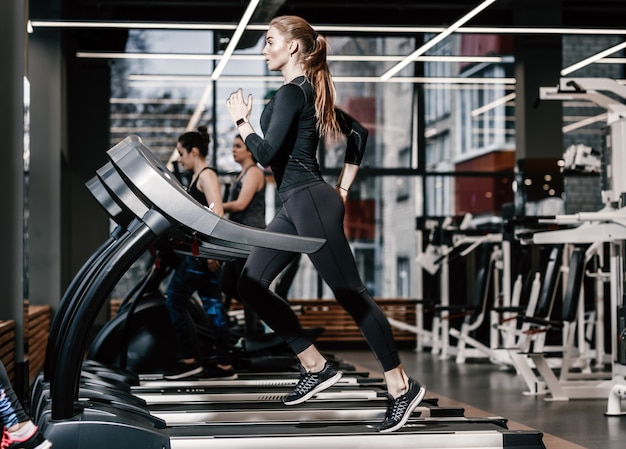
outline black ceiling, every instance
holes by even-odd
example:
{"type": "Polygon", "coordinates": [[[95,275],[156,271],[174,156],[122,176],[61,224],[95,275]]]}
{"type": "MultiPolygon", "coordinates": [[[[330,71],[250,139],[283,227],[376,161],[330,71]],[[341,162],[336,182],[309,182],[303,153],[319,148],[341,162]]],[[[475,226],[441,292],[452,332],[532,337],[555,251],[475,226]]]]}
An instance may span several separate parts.
{"type": "MultiPolygon", "coordinates": [[[[413,25],[449,25],[479,4],[482,0],[416,0],[412,1],[384,0],[262,0],[259,13],[253,23],[266,23],[270,16],[288,14],[300,15],[313,24],[370,25],[404,26],[413,25]]],[[[53,7],[54,1],[30,0],[31,17],[37,19],[55,18],[60,19],[132,21],[168,21],[219,23],[224,22],[231,23],[239,21],[249,2],[244,0],[58,0],[59,7],[53,7]]],[[[567,27],[624,27],[626,20],[626,0],[498,0],[470,21],[467,26],[561,25],[567,27]]]]}

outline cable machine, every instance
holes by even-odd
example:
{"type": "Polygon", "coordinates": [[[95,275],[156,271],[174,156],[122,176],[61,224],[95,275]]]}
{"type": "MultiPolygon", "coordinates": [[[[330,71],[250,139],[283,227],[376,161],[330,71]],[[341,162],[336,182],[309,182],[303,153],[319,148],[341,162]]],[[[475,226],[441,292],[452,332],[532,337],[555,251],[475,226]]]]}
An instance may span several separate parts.
{"type": "Polygon", "coordinates": [[[626,414],[619,410],[619,398],[624,396],[626,368],[626,311],[624,301],[624,264],[626,233],[626,153],[626,87],[615,80],[606,78],[561,78],[558,87],[540,87],[540,99],[568,101],[577,100],[589,101],[607,110],[607,125],[605,133],[601,174],[604,208],[599,211],[556,216],[552,219],[542,221],[565,225],[578,225],[574,228],[534,233],[533,242],[539,244],[552,243],[589,244],[604,242],[610,245],[610,265],[607,277],[610,283],[611,371],[611,381],[558,381],[551,370],[541,373],[547,381],[548,386],[563,399],[587,397],[609,397],[608,415],[626,414]]]}

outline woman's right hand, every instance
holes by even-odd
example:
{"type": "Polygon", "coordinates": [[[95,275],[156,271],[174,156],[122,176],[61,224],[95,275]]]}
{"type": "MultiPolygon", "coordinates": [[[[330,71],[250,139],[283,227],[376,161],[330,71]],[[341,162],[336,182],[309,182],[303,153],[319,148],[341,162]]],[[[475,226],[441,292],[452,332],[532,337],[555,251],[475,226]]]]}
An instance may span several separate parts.
{"type": "Polygon", "coordinates": [[[235,123],[242,118],[248,120],[252,107],[253,98],[251,94],[248,95],[247,102],[244,100],[243,93],[241,87],[238,90],[230,94],[226,102],[228,111],[232,121],[235,123]]]}

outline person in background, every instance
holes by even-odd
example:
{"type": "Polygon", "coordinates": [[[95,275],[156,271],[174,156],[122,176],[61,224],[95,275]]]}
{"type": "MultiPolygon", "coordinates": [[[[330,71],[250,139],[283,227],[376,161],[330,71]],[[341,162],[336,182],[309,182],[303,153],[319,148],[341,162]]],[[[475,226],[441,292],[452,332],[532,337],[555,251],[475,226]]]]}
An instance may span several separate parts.
{"type": "MultiPolygon", "coordinates": [[[[256,133],[249,119],[252,106],[252,94],[245,99],[241,88],[232,93],[226,102],[230,117],[255,158],[262,166],[271,166],[283,205],[266,229],[270,231],[326,239],[326,245],[308,256],[339,302],[356,322],[381,366],[388,391],[387,411],[378,431],[391,432],[401,428],[424,397],[426,389],[406,374],[402,366],[389,322],[362,282],[343,228],[346,198],[359,168],[366,142],[367,132],[358,122],[335,108],[335,89],[327,62],[328,42],[303,19],[296,16],[279,16],[270,21],[263,53],[269,70],[282,72],[284,84],[277,90],[263,110],[260,120],[263,137],[256,133]],[[334,189],[323,180],[316,154],[320,138],[339,140],[343,134],[347,139],[347,147],[342,170],[334,189]]],[[[301,363],[303,376],[284,400],[285,405],[299,404],[335,384],[343,376],[322,354],[304,332],[297,317],[287,302],[269,289],[271,282],[296,256],[292,252],[256,247],[250,253],[241,276],[239,290],[242,299],[255,309],[260,318],[289,344],[301,363]]]]}
{"type": "MultiPolygon", "coordinates": [[[[240,135],[236,135],[233,141],[233,158],[241,167],[241,171],[235,179],[229,194],[228,201],[223,204],[224,211],[232,221],[245,225],[260,228],[265,228],[265,175],[263,171],[257,164],[256,160],[243,141],[240,135]]],[[[232,297],[241,303],[237,287],[242,269],[246,259],[239,258],[225,263],[222,272],[222,290],[228,304],[232,297]]],[[[258,322],[258,317],[254,311],[244,303],[245,337],[253,337],[263,332],[258,322]]]]}
{"type": "Polygon", "coordinates": [[[52,446],[51,442],[45,439],[37,427],[26,413],[15,392],[11,384],[5,367],[0,359],[0,419],[3,425],[3,430],[2,441],[0,447],[3,449],[48,449],[52,446]]]}
{"type": "MultiPolygon", "coordinates": [[[[235,378],[236,374],[231,363],[229,321],[221,299],[221,261],[209,259],[186,255],[176,268],[167,287],[166,304],[174,329],[178,360],[174,366],[163,375],[168,379],[180,379],[196,375],[205,378],[235,378]],[[187,310],[187,302],[195,290],[198,295],[215,333],[216,364],[202,366],[198,338],[195,325],[187,310]]],[[[221,189],[217,174],[206,162],[210,139],[205,126],[200,126],[197,131],[186,132],[179,137],[176,147],[179,154],[178,161],[184,170],[192,172],[192,176],[187,191],[197,202],[209,207],[216,215],[223,216],[224,212],[222,202],[221,189]]]]}

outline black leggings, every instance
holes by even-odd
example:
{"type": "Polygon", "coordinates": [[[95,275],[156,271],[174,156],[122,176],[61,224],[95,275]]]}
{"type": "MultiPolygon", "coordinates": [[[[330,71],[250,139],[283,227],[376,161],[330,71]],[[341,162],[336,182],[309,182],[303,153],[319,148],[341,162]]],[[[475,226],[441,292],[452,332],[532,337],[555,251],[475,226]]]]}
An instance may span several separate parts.
{"type": "MultiPolygon", "coordinates": [[[[396,368],[400,363],[389,322],[383,312],[366,289],[359,275],[354,258],[344,232],[343,221],[345,210],[342,199],[331,186],[323,181],[281,194],[283,201],[283,206],[266,229],[270,231],[302,236],[323,238],[328,241],[320,250],[309,256],[316,269],[332,290],[338,302],[354,319],[385,372],[396,368]]],[[[281,271],[296,257],[298,253],[255,247],[248,258],[239,283],[240,297],[255,310],[261,319],[287,342],[295,353],[299,354],[314,343],[304,335],[300,322],[288,303],[269,289],[270,284],[281,271]]]]}

